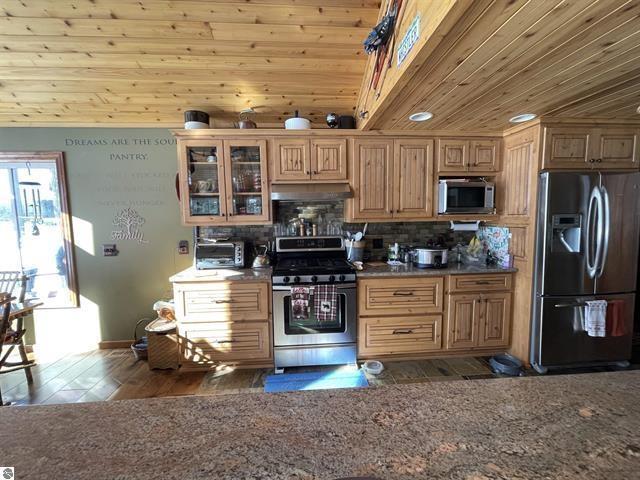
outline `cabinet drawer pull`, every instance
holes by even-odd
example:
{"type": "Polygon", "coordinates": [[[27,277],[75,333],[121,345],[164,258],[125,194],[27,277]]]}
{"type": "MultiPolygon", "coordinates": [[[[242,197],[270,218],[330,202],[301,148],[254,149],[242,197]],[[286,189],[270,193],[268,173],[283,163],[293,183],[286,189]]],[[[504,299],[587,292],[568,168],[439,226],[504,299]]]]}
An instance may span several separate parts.
{"type": "Polygon", "coordinates": [[[392,334],[396,335],[397,334],[410,334],[414,333],[413,330],[414,329],[394,329],[392,333],[392,334]]]}
{"type": "Polygon", "coordinates": [[[396,291],[392,294],[395,296],[413,296],[415,292],[411,291],[396,291]]]}
{"type": "Polygon", "coordinates": [[[229,299],[225,299],[227,300],[215,300],[215,303],[218,304],[228,304],[233,303],[233,300],[229,299]]]}
{"type": "Polygon", "coordinates": [[[214,343],[217,344],[235,343],[237,341],[233,339],[228,339],[230,340],[214,340],[214,343]]]}
{"type": "Polygon", "coordinates": [[[488,285],[491,283],[488,281],[476,281],[474,282],[478,285],[488,285]]]}

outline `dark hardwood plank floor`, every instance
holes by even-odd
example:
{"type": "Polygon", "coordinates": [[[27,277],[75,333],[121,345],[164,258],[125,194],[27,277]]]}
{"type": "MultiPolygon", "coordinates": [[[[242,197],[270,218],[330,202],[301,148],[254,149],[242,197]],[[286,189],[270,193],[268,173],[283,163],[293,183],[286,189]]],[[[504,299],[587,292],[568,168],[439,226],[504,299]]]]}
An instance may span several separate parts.
{"type": "MultiPolygon", "coordinates": [[[[33,369],[34,383],[28,386],[24,372],[18,371],[0,375],[0,387],[4,401],[16,405],[28,405],[101,401],[188,395],[201,395],[262,392],[266,375],[273,373],[273,369],[236,369],[224,367],[214,372],[181,372],[169,370],[149,370],[146,362],[135,360],[130,350],[126,349],[96,350],[83,353],[65,355],[55,359],[39,362],[33,369]]],[[[370,385],[378,385],[483,379],[494,377],[488,365],[488,359],[480,357],[466,357],[445,359],[385,362],[385,370],[378,376],[367,376],[370,385]]],[[[316,371],[333,367],[312,367],[289,370],[298,371],[316,371]]],[[[567,370],[559,373],[574,373],[598,371],[597,369],[567,370]]],[[[608,370],[601,366],[599,370],[608,370]]]]}

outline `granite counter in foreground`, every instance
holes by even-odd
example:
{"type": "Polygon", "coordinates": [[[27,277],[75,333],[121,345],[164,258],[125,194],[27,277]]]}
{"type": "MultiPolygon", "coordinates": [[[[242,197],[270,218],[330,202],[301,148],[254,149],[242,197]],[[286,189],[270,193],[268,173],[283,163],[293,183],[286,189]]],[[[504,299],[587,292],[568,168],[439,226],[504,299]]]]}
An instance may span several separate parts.
{"type": "Polygon", "coordinates": [[[517,268],[505,268],[497,266],[471,265],[451,265],[446,268],[437,269],[433,268],[418,268],[410,264],[395,266],[391,266],[385,263],[368,264],[364,263],[364,270],[357,272],[357,277],[361,278],[365,277],[388,276],[441,276],[446,275],[469,274],[506,273],[516,272],[517,268]]]}
{"type": "Polygon", "coordinates": [[[176,274],[169,278],[169,282],[206,282],[229,281],[271,281],[272,268],[270,267],[255,269],[248,268],[244,269],[220,269],[198,270],[193,267],[187,269],[176,274]]]}
{"type": "Polygon", "coordinates": [[[117,401],[102,403],[0,408],[1,465],[15,466],[16,479],[142,479],[286,479],[327,480],[348,476],[371,476],[382,479],[627,479],[638,478],[640,465],[640,371],[388,386],[361,389],[117,401]]]}

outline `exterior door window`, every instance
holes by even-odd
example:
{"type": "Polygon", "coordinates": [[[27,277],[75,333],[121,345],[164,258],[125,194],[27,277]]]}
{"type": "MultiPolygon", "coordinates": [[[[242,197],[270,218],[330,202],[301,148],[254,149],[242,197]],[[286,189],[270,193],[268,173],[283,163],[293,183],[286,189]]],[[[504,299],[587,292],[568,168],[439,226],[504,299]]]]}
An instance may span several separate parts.
{"type": "Polygon", "coordinates": [[[28,278],[25,298],[44,302],[44,308],[67,307],[78,306],[78,295],[72,246],[72,235],[62,152],[26,153],[0,152],[0,228],[3,233],[0,237],[0,271],[22,271],[28,278]]]}

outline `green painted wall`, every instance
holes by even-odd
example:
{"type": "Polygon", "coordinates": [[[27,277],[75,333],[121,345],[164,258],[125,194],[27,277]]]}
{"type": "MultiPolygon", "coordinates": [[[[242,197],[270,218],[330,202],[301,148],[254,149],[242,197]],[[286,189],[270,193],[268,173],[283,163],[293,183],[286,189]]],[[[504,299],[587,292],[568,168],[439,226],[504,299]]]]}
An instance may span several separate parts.
{"type": "Polygon", "coordinates": [[[36,317],[36,343],[68,341],[69,334],[88,345],[94,341],[130,339],[136,320],[154,315],[151,306],[155,300],[170,294],[169,276],[191,264],[191,255],[177,255],[177,242],[182,239],[192,240],[191,229],[181,226],[174,184],[177,166],[175,141],[167,129],[37,128],[0,128],[0,151],[63,151],[66,159],[69,192],[75,239],[75,254],[82,306],[78,309],[40,311],[36,317]],[[125,207],[135,208],[146,221],[141,227],[146,243],[139,243],[134,240],[111,241],[114,215],[125,207]],[[102,257],[102,243],[116,243],[120,254],[116,257],[102,257]]]}

